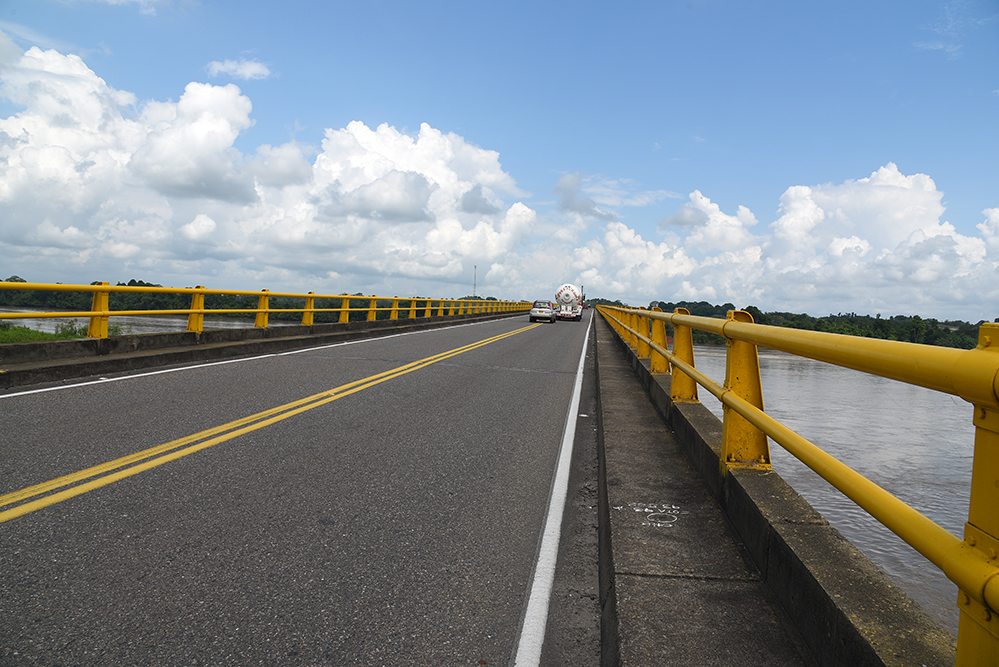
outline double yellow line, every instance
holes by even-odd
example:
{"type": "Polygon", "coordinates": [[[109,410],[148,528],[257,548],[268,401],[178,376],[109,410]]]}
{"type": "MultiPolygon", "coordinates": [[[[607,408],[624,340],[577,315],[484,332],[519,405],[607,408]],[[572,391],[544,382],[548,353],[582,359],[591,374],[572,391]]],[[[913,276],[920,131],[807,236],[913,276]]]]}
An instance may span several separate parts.
{"type": "Polygon", "coordinates": [[[384,382],[539,326],[535,324],[429,357],[289,403],[135,453],[115,460],[0,496],[0,507],[18,504],[11,509],[0,511],[0,523],[2,523],[82,494],[273,424],[384,382]]]}

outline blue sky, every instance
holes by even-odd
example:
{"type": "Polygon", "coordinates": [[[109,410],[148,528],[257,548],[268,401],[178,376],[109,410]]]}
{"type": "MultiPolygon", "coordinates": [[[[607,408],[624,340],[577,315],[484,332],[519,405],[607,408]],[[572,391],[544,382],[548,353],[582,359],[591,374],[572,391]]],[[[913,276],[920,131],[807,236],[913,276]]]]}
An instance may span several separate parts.
{"type": "Polygon", "coordinates": [[[474,271],[480,294],[527,299],[550,297],[561,282],[582,283],[588,293],[633,304],[686,299],[819,314],[842,311],[993,320],[999,313],[999,2],[941,2],[748,3],[717,0],[618,3],[300,2],[1,0],[0,22],[0,273],[40,282],[142,279],[177,286],[449,296],[470,294],[474,271]]]}

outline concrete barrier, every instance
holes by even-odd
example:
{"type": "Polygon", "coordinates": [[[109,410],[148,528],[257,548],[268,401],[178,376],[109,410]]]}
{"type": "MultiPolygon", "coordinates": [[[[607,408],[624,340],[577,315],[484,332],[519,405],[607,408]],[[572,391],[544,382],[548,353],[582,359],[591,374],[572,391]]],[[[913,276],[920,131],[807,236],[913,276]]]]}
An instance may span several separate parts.
{"type": "Polygon", "coordinates": [[[690,460],[744,544],[761,575],[781,605],[819,666],[953,666],[956,659],[956,639],[861,553],[781,478],[775,471],[735,470],[722,474],[719,463],[722,437],[722,422],[700,403],[672,403],[670,399],[670,375],[651,374],[648,360],[641,360],[619,336],[616,336],[631,365],[663,419],[674,432],[690,460]]]}

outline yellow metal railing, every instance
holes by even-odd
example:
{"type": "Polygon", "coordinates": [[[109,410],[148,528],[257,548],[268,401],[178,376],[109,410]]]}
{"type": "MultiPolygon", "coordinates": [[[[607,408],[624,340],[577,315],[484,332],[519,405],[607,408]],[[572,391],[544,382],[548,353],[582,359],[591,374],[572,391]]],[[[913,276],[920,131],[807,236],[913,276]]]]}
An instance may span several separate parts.
{"type": "Polygon", "coordinates": [[[999,324],[980,325],[978,346],[972,351],[760,325],[745,311],[730,311],[726,320],[692,316],[682,307],[671,313],[642,309],[598,306],[602,314],[640,358],[648,358],[652,373],[671,373],[671,399],[676,402],[696,402],[699,384],[723,403],[723,436],[721,464],[724,469],[742,467],[770,469],[769,436],[934,564],[959,587],[958,606],[960,610],[957,662],[958,666],[994,664],[999,653],[999,387],[999,324]],[[969,514],[962,540],[764,412],[757,352],[757,345],[955,395],[974,405],[975,443],[969,514]],[[726,339],[726,380],[720,385],[695,369],[691,329],[717,334],[726,339]],[[673,351],[668,348],[664,323],[674,327],[673,351]]]}
{"type": "Polygon", "coordinates": [[[93,296],[91,311],[79,311],[0,313],[0,320],[13,320],[31,318],[89,318],[88,338],[107,338],[109,318],[117,316],[169,315],[188,315],[187,331],[203,332],[205,315],[255,314],[254,327],[268,327],[269,315],[275,313],[302,313],[301,325],[313,326],[315,313],[338,313],[338,322],[348,322],[351,313],[365,313],[368,321],[376,320],[378,314],[387,312],[390,319],[496,313],[530,310],[532,301],[464,300],[415,297],[410,298],[307,293],[272,292],[265,289],[259,291],[206,289],[202,286],[191,288],[174,288],[143,286],[113,286],[105,282],[88,285],[79,285],[15,282],[0,282],[0,290],[71,292],[91,292],[93,296]],[[110,310],[109,303],[111,293],[183,294],[191,296],[191,306],[186,309],[133,310],[110,310]],[[205,295],[257,297],[256,308],[233,308],[205,309],[205,295]],[[300,308],[269,308],[270,298],[289,298],[304,299],[304,306],[300,308]],[[316,308],[316,299],[331,299],[340,301],[339,307],[316,308]],[[391,306],[379,306],[378,302],[391,302],[391,306]],[[400,307],[400,301],[409,302],[408,307],[400,307]]]}

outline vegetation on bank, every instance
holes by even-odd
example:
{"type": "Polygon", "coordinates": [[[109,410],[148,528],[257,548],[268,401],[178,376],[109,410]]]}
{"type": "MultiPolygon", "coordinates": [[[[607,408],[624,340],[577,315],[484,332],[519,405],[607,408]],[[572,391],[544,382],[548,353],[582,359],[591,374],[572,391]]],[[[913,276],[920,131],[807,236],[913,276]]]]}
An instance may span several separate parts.
{"type": "MultiPolygon", "coordinates": [[[[889,340],[895,340],[965,349],[973,349],[978,343],[978,329],[982,322],[976,324],[955,320],[942,321],[918,316],[893,316],[883,319],[879,313],[874,316],[851,313],[842,313],[820,317],[788,312],[763,312],[755,306],[750,305],[741,309],[750,313],[756,323],[797,329],[818,331],[889,340]]],[[[712,305],[707,302],[673,302],[653,301],[648,308],[658,307],[664,312],[673,312],[676,307],[687,308],[692,315],[725,319],[728,311],[737,309],[733,304],[712,305]]],[[[725,340],[716,335],[693,330],[694,344],[723,345],[725,340]]],[[[602,299],[594,299],[587,302],[594,305],[601,304],[624,306],[621,302],[602,299]]]]}
{"type": "MultiPolygon", "coordinates": [[[[44,332],[21,326],[15,325],[11,320],[0,320],[0,344],[80,338],[86,337],[88,333],[88,323],[80,324],[75,321],[61,321],[56,324],[55,333],[44,332]]],[[[123,328],[116,325],[109,325],[109,336],[130,333],[127,327],[123,328]]]]}

